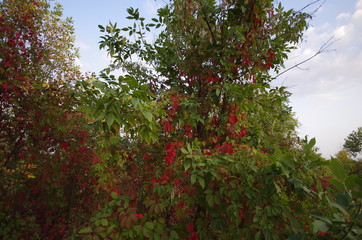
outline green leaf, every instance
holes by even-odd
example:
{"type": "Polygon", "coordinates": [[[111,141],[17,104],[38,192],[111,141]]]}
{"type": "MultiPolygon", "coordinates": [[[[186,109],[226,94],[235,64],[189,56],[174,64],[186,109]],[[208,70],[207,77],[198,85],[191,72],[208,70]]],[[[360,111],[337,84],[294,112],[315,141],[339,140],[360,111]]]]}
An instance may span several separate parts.
{"type": "Polygon", "coordinates": [[[285,166],[284,166],[283,162],[280,162],[280,166],[282,170],[282,171],[286,177],[289,177],[290,172],[288,168],[285,166]]]}
{"type": "Polygon", "coordinates": [[[358,186],[358,176],[354,175],[349,175],[351,176],[348,176],[345,182],[347,188],[350,189],[351,189],[358,186]]]}
{"type": "Polygon", "coordinates": [[[186,144],[187,148],[187,150],[191,155],[192,153],[192,149],[190,144],[188,143],[186,144]]]}
{"type": "Polygon", "coordinates": [[[321,182],[319,181],[317,181],[317,188],[318,192],[323,192],[323,188],[321,182]]]}
{"type": "Polygon", "coordinates": [[[159,234],[155,233],[153,233],[153,239],[156,240],[161,240],[161,238],[159,234]]]}
{"type": "Polygon", "coordinates": [[[94,87],[101,90],[102,91],[103,91],[105,87],[105,83],[97,80],[98,81],[94,81],[93,84],[94,87]]]}
{"type": "Polygon", "coordinates": [[[140,103],[140,100],[137,98],[132,98],[131,101],[132,105],[136,108],[139,107],[140,103]]]}
{"type": "Polygon", "coordinates": [[[359,188],[362,188],[362,178],[361,177],[357,177],[356,179],[355,177],[355,182],[358,184],[359,188]]]}
{"type": "Polygon", "coordinates": [[[111,192],[111,197],[114,199],[118,199],[118,194],[115,192],[111,192]]]}
{"type": "Polygon", "coordinates": [[[108,220],[104,218],[102,219],[101,220],[101,225],[105,227],[108,226],[108,220]]]}
{"type": "Polygon", "coordinates": [[[186,149],[182,148],[181,147],[181,152],[184,154],[189,154],[189,153],[186,149]]]}
{"type": "Polygon", "coordinates": [[[214,206],[214,196],[210,194],[209,194],[207,195],[206,196],[206,201],[207,201],[209,206],[212,207],[214,206]]]}
{"type": "Polygon", "coordinates": [[[146,222],[145,225],[146,228],[150,230],[153,230],[154,228],[154,224],[151,222],[146,222]]]}
{"type": "Polygon", "coordinates": [[[328,231],[328,225],[323,221],[319,220],[315,220],[312,224],[313,228],[313,233],[321,232],[325,232],[328,231]]]}
{"type": "Polygon", "coordinates": [[[113,113],[112,113],[108,115],[107,120],[107,124],[110,129],[115,120],[115,117],[113,113]]]}
{"type": "Polygon", "coordinates": [[[202,188],[204,189],[205,187],[205,180],[203,178],[199,177],[198,176],[198,181],[202,188]]]}
{"type": "Polygon", "coordinates": [[[151,112],[144,110],[141,111],[144,117],[150,122],[152,122],[153,118],[153,116],[151,112]]]}
{"type": "Polygon", "coordinates": [[[344,215],[349,216],[349,215],[345,209],[343,207],[336,203],[330,203],[330,205],[336,208],[341,211],[344,215]]]}
{"type": "Polygon", "coordinates": [[[186,172],[190,167],[191,165],[191,161],[187,159],[187,160],[184,161],[184,168],[186,172]]]}
{"type": "Polygon", "coordinates": [[[171,232],[171,237],[174,239],[180,239],[177,233],[177,231],[176,233],[173,229],[171,232]]]}
{"type": "Polygon", "coordinates": [[[309,143],[305,145],[304,151],[307,153],[315,146],[316,142],[315,138],[312,138],[309,142],[309,143]]]}
{"type": "Polygon", "coordinates": [[[151,236],[151,232],[148,228],[144,227],[143,228],[143,235],[148,238],[151,236]]]}
{"type": "MultiPolygon", "coordinates": [[[[258,168],[254,165],[256,164],[249,164],[248,167],[249,167],[255,172],[259,171],[258,170],[258,168]]],[[[238,170],[239,170],[239,169],[238,168],[238,170]]]]}
{"type": "Polygon", "coordinates": [[[196,174],[192,174],[191,177],[191,185],[193,185],[196,181],[196,174]]]}
{"type": "Polygon", "coordinates": [[[106,233],[107,235],[111,233],[116,227],[115,223],[114,225],[113,223],[112,225],[108,227],[106,233]]]}
{"type": "Polygon", "coordinates": [[[338,160],[334,158],[332,158],[330,164],[330,169],[331,169],[333,173],[338,179],[343,180],[347,178],[347,174],[345,169],[344,168],[342,163],[338,160]]]}
{"type": "Polygon", "coordinates": [[[328,183],[329,181],[333,186],[337,188],[337,189],[344,190],[345,187],[344,186],[342,182],[336,179],[328,179],[328,183]]]}
{"type": "Polygon", "coordinates": [[[138,235],[141,235],[142,231],[142,226],[140,225],[135,225],[134,224],[133,229],[138,235]]]}
{"type": "Polygon", "coordinates": [[[352,195],[354,198],[358,198],[362,199],[362,191],[352,191],[352,195]]]}
{"type": "Polygon", "coordinates": [[[329,224],[332,224],[332,221],[329,219],[323,216],[315,215],[312,216],[314,217],[325,222],[329,224]]]}
{"type": "Polygon", "coordinates": [[[252,185],[254,181],[254,177],[252,175],[248,175],[247,177],[247,181],[251,187],[251,185],[252,185]]]}
{"type": "Polygon", "coordinates": [[[105,239],[107,235],[107,233],[105,232],[102,232],[98,233],[102,238],[103,239],[105,239]]]}
{"type": "Polygon", "coordinates": [[[350,204],[349,196],[346,193],[343,192],[339,193],[336,197],[336,203],[343,207],[343,208],[348,209],[348,208],[350,204]]]}
{"type": "Polygon", "coordinates": [[[83,234],[92,233],[93,232],[92,228],[88,226],[89,227],[82,228],[79,232],[79,234],[83,234]]]}
{"type": "Polygon", "coordinates": [[[220,89],[218,87],[215,91],[215,93],[218,97],[220,94],[220,89]]]}
{"type": "Polygon", "coordinates": [[[173,239],[179,239],[179,237],[176,231],[172,230],[170,234],[173,239]]]}

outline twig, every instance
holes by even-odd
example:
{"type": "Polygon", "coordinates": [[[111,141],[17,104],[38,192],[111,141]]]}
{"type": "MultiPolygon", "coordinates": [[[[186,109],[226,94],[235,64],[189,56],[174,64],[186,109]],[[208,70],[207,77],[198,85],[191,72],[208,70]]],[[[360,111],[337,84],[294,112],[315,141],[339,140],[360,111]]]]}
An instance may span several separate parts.
{"type": "Polygon", "coordinates": [[[305,71],[310,69],[308,68],[302,68],[298,66],[297,68],[300,70],[305,71]]]}
{"type": "MultiPolygon", "coordinates": [[[[317,0],[315,1],[310,3],[305,6],[296,12],[302,12],[303,11],[310,6],[320,1],[321,0],[317,0]]],[[[315,12],[327,1],[325,1],[313,12],[315,12]]]]}

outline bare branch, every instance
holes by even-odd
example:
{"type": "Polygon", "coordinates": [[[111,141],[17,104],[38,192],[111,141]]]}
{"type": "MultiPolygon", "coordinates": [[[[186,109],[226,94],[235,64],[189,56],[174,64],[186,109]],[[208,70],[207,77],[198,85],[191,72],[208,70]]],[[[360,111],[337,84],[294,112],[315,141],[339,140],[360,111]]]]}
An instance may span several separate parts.
{"type": "Polygon", "coordinates": [[[319,49],[315,54],[308,58],[298,63],[293,66],[288,68],[282,72],[278,74],[274,77],[274,79],[277,78],[282,75],[291,70],[295,68],[299,68],[299,66],[309,61],[317,56],[322,53],[331,52],[329,51],[334,51],[336,50],[327,49],[337,41],[340,39],[334,39],[334,36],[333,36],[327,40],[319,49]]]}
{"type": "MultiPolygon", "coordinates": [[[[304,11],[304,10],[312,5],[313,5],[318,2],[320,2],[320,0],[316,0],[316,1],[310,3],[305,6],[296,12],[300,12],[304,11]]],[[[320,5],[315,11],[312,12],[314,13],[320,9],[320,7],[327,1],[325,1],[321,4],[320,5]]]]}

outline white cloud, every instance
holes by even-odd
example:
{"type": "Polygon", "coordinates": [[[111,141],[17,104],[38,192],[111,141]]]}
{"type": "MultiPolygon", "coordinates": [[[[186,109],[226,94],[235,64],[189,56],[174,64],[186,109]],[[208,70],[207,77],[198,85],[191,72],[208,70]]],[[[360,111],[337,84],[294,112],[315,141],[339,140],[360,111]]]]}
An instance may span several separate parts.
{"type": "Polygon", "coordinates": [[[331,93],[325,93],[323,94],[318,94],[317,96],[322,99],[327,100],[335,101],[336,100],[340,100],[343,98],[340,95],[331,93]]]}
{"type": "Polygon", "coordinates": [[[351,16],[351,14],[349,13],[341,13],[335,18],[338,20],[349,19],[351,16]]]}
{"type": "Polygon", "coordinates": [[[334,34],[337,39],[344,38],[346,35],[346,26],[342,26],[338,28],[334,31],[334,34]]]}
{"type": "Polygon", "coordinates": [[[362,0],[358,0],[356,4],[356,8],[358,9],[362,8],[362,0]]]}
{"type": "Polygon", "coordinates": [[[353,17],[353,19],[358,21],[362,19],[362,9],[357,10],[355,13],[354,13],[352,17],[353,17]]]}
{"type": "Polygon", "coordinates": [[[87,44],[86,43],[77,41],[75,44],[75,46],[81,50],[82,51],[86,51],[91,49],[91,47],[87,44]]]}

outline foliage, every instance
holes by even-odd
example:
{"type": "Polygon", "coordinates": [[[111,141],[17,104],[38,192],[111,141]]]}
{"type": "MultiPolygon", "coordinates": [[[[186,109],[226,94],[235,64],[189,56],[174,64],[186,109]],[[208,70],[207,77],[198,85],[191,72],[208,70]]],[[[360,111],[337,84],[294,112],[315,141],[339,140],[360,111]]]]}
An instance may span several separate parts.
{"type": "Polygon", "coordinates": [[[356,157],[358,153],[361,153],[362,151],[362,127],[359,127],[357,131],[353,131],[352,133],[348,135],[343,146],[344,148],[345,149],[349,151],[352,156],[356,157]]]}
{"type": "Polygon", "coordinates": [[[324,195],[330,207],[327,208],[327,212],[316,211],[314,217],[318,219],[313,222],[313,231],[319,231],[322,239],[359,239],[362,234],[362,213],[361,209],[362,203],[362,179],[360,176],[352,174],[348,174],[344,168],[341,162],[336,159],[332,158],[328,164],[333,174],[332,176],[325,178],[322,184],[327,185],[333,184],[333,194],[324,195]]]}
{"type": "Polygon", "coordinates": [[[47,2],[42,0],[34,1],[5,0],[0,3],[0,157],[0,176],[1,180],[0,193],[0,239],[25,239],[32,235],[34,239],[58,239],[68,235],[69,227],[79,222],[82,213],[91,208],[92,188],[95,183],[90,171],[91,162],[96,159],[93,150],[93,143],[88,130],[83,127],[85,120],[82,114],[74,112],[75,100],[71,95],[74,90],[72,85],[81,76],[74,63],[76,52],[74,46],[73,28],[69,19],[61,20],[61,9],[58,4],[52,10],[47,2]]]}
{"type": "MultiPolygon", "coordinates": [[[[291,10],[285,11],[281,5],[275,6],[272,1],[247,1],[175,0],[158,11],[158,17],[147,23],[139,14],[138,9],[128,8],[129,18],[135,21],[133,26],[121,28],[111,22],[107,27],[99,26],[104,35],[100,43],[100,48],[106,48],[113,61],[112,65],[101,73],[101,80],[88,81],[81,83],[83,105],[79,108],[86,113],[99,133],[99,138],[106,153],[97,168],[103,188],[109,192],[110,198],[99,204],[98,211],[78,232],[84,239],[288,239],[322,238],[330,228],[320,223],[315,213],[333,214],[334,208],[328,204],[327,196],[334,197],[328,180],[326,163],[314,150],[315,140],[298,140],[295,132],[296,122],[288,105],[289,93],[283,88],[273,88],[268,84],[273,80],[269,74],[271,70],[278,72],[282,67],[287,54],[300,39],[309,15],[291,10]],[[153,28],[160,28],[161,32],[154,43],[147,43],[146,34],[153,28]],[[111,72],[119,67],[125,72],[117,78],[111,72]]],[[[346,226],[341,224],[339,230],[346,226]]]]}
{"type": "MultiPolygon", "coordinates": [[[[289,53],[300,40],[307,25],[308,14],[292,10],[287,10],[271,1],[241,0],[171,0],[149,24],[139,14],[138,9],[128,8],[128,18],[136,22],[130,27],[119,28],[113,23],[99,27],[104,34],[99,47],[107,50],[113,61],[98,77],[83,79],[74,63],[76,52],[71,21],[62,19],[59,4],[52,10],[46,0],[30,1],[5,0],[0,3],[0,61],[0,169],[1,184],[0,189],[0,237],[7,239],[93,239],[358,239],[362,233],[361,211],[362,183],[361,177],[346,171],[336,158],[326,162],[315,150],[316,139],[298,139],[295,130],[297,123],[288,104],[289,92],[284,88],[271,87],[271,71],[280,72],[289,53]],[[147,42],[147,34],[155,29],[160,32],[154,43],[147,42]],[[123,69],[123,74],[117,77],[112,74],[114,69],[123,69]]],[[[337,156],[349,161],[346,153],[337,156]]]]}

